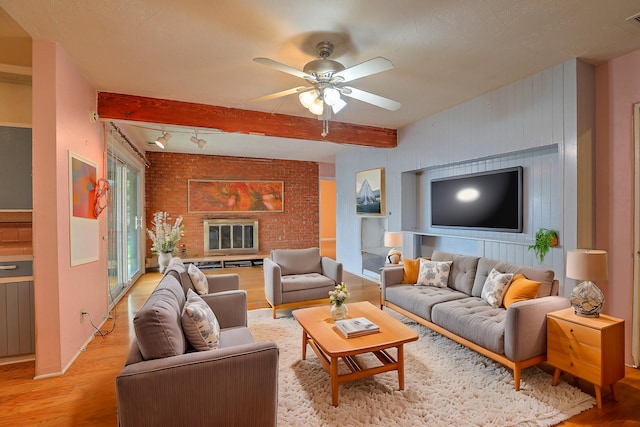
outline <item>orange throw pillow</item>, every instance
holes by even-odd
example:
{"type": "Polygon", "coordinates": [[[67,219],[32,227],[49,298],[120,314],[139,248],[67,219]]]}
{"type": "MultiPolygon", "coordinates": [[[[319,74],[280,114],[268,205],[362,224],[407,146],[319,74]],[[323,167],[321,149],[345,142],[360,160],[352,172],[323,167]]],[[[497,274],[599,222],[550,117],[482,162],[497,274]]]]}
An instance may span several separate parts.
{"type": "Polygon", "coordinates": [[[415,284],[417,283],[420,264],[420,259],[411,259],[405,258],[403,261],[404,270],[402,284],[415,284]]]}
{"type": "Polygon", "coordinates": [[[505,295],[503,298],[503,304],[505,308],[508,308],[512,303],[536,298],[541,284],[542,283],[528,279],[522,274],[516,274],[513,278],[511,283],[507,290],[505,295]]]}

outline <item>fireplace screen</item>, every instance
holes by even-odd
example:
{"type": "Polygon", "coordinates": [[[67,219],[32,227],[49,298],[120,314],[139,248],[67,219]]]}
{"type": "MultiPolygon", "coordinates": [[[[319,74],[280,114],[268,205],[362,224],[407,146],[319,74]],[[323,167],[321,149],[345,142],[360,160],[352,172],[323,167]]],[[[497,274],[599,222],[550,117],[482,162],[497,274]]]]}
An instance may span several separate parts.
{"type": "Polygon", "coordinates": [[[258,254],[258,221],[249,219],[216,219],[204,221],[204,255],[245,254],[258,254]]]}

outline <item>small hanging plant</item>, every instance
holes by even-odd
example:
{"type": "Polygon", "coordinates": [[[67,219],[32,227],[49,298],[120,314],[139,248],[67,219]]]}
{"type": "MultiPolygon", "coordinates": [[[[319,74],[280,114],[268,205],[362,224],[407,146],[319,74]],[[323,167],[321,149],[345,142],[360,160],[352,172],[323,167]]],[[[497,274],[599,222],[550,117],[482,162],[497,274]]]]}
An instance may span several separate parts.
{"type": "Polygon", "coordinates": [[[533,249],[540,264],[543,264],[545,257],[549,251],[550,247],[555,247],[558,243],[558,236],[555,230],[552,230],[544,228],[540,228],[537,232],[535,236],[535,244],[528,247],[529,251],[533,249]]]}

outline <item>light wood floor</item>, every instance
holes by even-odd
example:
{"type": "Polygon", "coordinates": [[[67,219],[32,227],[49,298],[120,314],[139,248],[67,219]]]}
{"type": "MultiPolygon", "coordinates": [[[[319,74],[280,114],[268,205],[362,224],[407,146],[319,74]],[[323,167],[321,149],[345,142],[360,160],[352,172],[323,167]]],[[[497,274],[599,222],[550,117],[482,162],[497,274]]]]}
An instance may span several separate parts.
{"type": "MultiPolygon", "coordinates": [[[[0,366],[0,426],[116,426],[115,378],[124,364],[133,332],[132,317],[155,287],[161,277],[159,273],[150,273],[143,276],[117,305],[115,311],[115,326],[112,333],[103,338],[98,336],[92,341],[63,376],[46,379],[34,380],[34,362],[29,362],[0,366]]],[[[640,426],[640,371],[627,367],[625,379],[618,383],[619,403],[612,402],[610,392],[603,390],[603,408],[586,411],[561,424],[565,426],[605,425],[612,426],[640,426]]],[[[247,290],[249,309],[264,308],[268,307],[263,294],[262,268],[257,267],[207,271],[207,275],[234,272],[240,273],[242,288],[247,290]]],[[[346,272],[344,280],[351,293],[351,301],[367,300],[379,304],[379,289],[375,283],[346,272]]],[[[579,386],[593,395],[593,387],[580,381],[579,386]]],[[[113,324],[111,320],[102,326],[102,330],[111,329],[113,324]]],[[[542,364],[543,369],[552,370],[549,366],[542,364]]]]}

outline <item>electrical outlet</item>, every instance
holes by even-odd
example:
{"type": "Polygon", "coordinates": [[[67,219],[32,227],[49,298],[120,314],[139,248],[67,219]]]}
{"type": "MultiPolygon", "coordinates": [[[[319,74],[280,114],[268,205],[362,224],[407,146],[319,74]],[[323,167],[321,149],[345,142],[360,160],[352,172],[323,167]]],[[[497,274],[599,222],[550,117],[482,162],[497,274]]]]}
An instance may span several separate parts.
{"type": "Polygon", "coordinates": [[[84,310],[81,310],[80,317],[80,323],[83,323],[84,322],[84,318],[85,314],[84,310]]]}

